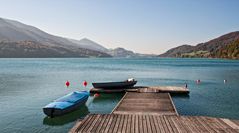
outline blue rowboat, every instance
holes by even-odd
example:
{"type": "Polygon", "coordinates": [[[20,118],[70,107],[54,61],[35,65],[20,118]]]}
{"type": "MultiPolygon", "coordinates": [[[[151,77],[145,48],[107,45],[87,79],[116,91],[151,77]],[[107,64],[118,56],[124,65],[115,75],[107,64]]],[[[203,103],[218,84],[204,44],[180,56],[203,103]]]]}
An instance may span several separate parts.
{"type": "Polygon", "coordinates": [[[71,112],[75,110],[80,106],[84,104],[87,100],[89,96],[89,92],[85,91],[76,91],[69,94],[58,99],[47,105],[43,108],[43,112],[48,116],[53,117],[58,116],[71,112]]]}

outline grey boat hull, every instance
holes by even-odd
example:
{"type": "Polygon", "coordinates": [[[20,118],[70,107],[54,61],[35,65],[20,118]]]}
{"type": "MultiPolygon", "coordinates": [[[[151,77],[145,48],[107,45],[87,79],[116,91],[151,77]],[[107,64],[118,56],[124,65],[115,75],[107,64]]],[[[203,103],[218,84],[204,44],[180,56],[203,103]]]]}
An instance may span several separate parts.
{"type": "Polygon", "coordinates": [[[134,81],[126,82],[128,81],[123,81],[121,82],[112,82],[98,83],[93,83],[91,84],[95,87],[93,88],[108,89],[121,89],[133,87],[137,82],[138,81],[134,81]]]}

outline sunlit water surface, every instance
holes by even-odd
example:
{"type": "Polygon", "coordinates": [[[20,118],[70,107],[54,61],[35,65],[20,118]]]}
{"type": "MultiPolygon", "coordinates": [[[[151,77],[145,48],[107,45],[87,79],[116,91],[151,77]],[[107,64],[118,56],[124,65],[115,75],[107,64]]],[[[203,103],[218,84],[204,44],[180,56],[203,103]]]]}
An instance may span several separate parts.
{"type": "Polygon", "coordinates": [[[89,113],[110,113],[124,94],[104,94],[97,98],[92,96],[88,99],[87,103],[76,111],[66,115],[52,119],[48,118],[43,114],[42,109],[48,103],[70,92],[77,90],[83,90],[91,88],[91,82],[112,81],[120,81],[132,77],[136,78],[138,81],[137,85],[147,85],[151,86],[162,85],[168,85],[183,86],[187,83],[191,91],[188,97],[182,96],[173,96],[173,100],[180,115],[199,115],[239,119],[239,61],[233,60],[205,59],[179,59],[145,58],[127,59],[103,58],[92,58],[88,59],[84,58],[75,58],[71,59],[65,58],[60,59],[0,59],[0,133],[11,132],[47,132],[51,133],[68,132],[73,126],[76,120],[84,118],[89,113]],[[81,85],[84,80],[88,81],[89,85],[85,88],[81,85]],[[71,84],[68,89],[64,85],[66,80],[69,80],[71,84]],[[201,84],[196,84],[194,80],[201,79],[201,84]],[[225,85],[223,81],[225,79],[228,81],[225,85]]]}

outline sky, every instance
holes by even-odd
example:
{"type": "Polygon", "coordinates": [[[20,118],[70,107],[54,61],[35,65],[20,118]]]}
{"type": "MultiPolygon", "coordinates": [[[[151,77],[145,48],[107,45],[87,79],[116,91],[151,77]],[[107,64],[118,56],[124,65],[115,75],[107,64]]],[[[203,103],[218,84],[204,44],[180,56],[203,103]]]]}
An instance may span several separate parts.
{"type": "Polygon", "coordinates": [[[16,20],[26,24],[34,26],[48,33],[60,36],[79,40],[83,38],[87,38],[96,42],[108,48],[124,47],[135,52],[153,54],[160,54],[171,48],[184,44],[195,45],[234,31],[239,31],[239,7],[238,9],[239,0],[0,0],[0,17],[16,20]]]}

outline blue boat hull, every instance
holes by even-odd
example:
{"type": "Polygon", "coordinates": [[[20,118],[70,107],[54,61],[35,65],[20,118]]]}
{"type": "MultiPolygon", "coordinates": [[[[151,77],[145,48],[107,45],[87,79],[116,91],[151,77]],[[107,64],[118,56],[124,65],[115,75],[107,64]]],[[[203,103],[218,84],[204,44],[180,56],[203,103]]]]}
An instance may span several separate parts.
{"type": "Polygon", "coordinates": [[[49,104],[45,107],[43,109],[44,114],[45,114],[50,117],[60,116],[71,112],[77,109],[82,105],[85,104],[88,99],[89,95],[86,95],[84,96],[80,99],[76,101],[73,102],[75,103],[68,102],[66,101],[62,102],[57,101],[49,104]],[[53,107],[49,107],[48,105],[53,104],[55,103],[62,104],[68,104],[68,106],[64,108],[53,107]]]}

